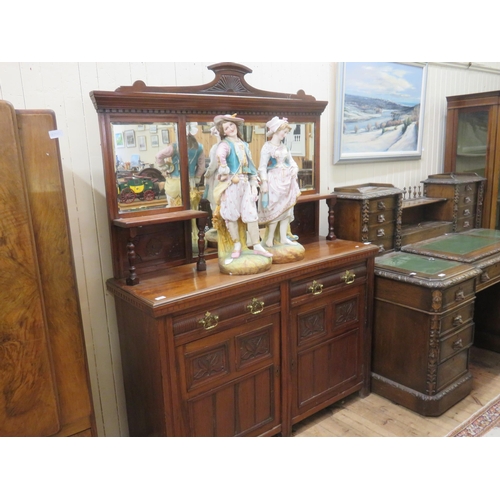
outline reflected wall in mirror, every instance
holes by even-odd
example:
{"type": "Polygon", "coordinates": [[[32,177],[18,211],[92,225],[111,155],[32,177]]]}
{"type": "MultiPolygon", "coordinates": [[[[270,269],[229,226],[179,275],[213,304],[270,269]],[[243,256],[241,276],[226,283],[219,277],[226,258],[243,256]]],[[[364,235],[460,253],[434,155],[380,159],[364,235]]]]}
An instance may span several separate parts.
{"type": "Polygon", "coordinates": [[[177,132],[177,124],[169,122],[145,123],[121,123],[113,122],[111,126],[114,140],[113,147],[115,166],[118,208],[120,213],[139,211],[160,208],[182,206],[182,200],[181,179],[180,175],[177,132]]]}

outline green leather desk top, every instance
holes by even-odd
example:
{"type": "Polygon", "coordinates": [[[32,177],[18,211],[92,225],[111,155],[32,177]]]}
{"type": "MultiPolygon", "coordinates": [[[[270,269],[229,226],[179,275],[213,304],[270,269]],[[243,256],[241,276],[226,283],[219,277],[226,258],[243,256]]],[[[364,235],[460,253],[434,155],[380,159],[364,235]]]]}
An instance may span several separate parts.
{"type": "Polygon", "coordinates": [[[500,231],[488,229],[474,229],[469,231],[457,233],[452,233],[419,242],[414,244],[403,246],[401,250],[407,253],[411,253],[448,260],[471,263],[483,258],[496,254],[500,254],[500,231]]]}
{"type": "Polygon", "coordinates": [[[445,287],[452,283],[456,283],[473,277],[481,272],[470,265],[455,261],[441,259],[398,251],[385,254],[375,259],[375,275],[428,287],[445,287]]]}
{"type": "Polygon", "coordinates": [[[457,262],[433,258],[402,252],[393,252],[376,258],[375,262],[378,267],[392,268],[403,273],[417,273],[424,274],[428,276],[437,277],[454,269],[461,265],[457,262]]]}

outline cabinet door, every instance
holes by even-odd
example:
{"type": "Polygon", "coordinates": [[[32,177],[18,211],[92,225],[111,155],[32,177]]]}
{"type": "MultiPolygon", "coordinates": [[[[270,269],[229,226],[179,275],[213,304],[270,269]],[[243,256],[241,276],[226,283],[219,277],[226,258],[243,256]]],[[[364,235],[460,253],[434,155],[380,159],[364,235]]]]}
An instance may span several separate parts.
{"type": "Polygon", "coordinates": [[[324,295],[312,296],[310,300],[292,308],[291,320],[292,342],[292,370],[293,388],[292,403],[293,411],[292,422],[295,423],[308,415],[361,388],[363,381],[363,366],[362,331],[364,323],[365,286],[350,285],[341,291],[324,295]]]}
{"type": "Polygon", "coordinates": [[[280,314],[273,314],[244,323],[238,324],[231,328],[210,336],[177,347],[177,359],[180,377],[179,381],[183,407],[185,435],[194,436],[253,436],[265,433],[277,428],[281,419],[280,398],[280,363],[279,348],[280,314]]]}
{"type": "Polygon", "coordinates": [[[497,151],[497,131],[498,110],[497,106],[477,106],[451,110],[448,114],[445,168],[445,172],[474,173],[487,179],[484,203],[483,225],[486,227],[499,229],[499,189],[500,151],[497,151]]]}

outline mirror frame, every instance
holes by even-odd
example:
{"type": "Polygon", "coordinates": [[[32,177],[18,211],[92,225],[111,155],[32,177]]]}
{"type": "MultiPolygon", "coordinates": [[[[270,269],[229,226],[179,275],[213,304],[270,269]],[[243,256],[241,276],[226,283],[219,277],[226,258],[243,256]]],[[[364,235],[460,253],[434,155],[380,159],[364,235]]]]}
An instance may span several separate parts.
{"type": "Polygon", "coordinates": [[[168,87],[148,86],[142,81],[137,81],[131,86],[122,86],[114,91],[93,91],[89,94],[99,116],[99,122],[102,145],[108,213],[111,220],[152,216],[159,217],[162,213],[171,219],[175,212],[189,210],[189,191],[187,141],[185,134],[179,133],[190,122],[212,121],[215,115],[235,113],[249,122],[266,122],[274,116],[287,117],[290,122],[310,122],[314,124],[313,188],[303,191],[298,203],[307,201],[307,195],[315,195],[319,194],[320,168],[320,117],[327,105],[328,101],[320,101],[300,90],[295,94],[289,94],[259,90],[249,85],[245,80],[245,75],[252,72],[251,68],[235,63],[219,63],[207,67],[215,73],[215,78],[208,85],[168,87]],[[117,196],[115,162],[111,125],[114,121],[140,123],[151,123],[156,121],[177,123],[179,150],[187,153],[181,155],[181,184],[183,205],[178,207],[169,207],[132,212],[119,212],[117,196]]]}

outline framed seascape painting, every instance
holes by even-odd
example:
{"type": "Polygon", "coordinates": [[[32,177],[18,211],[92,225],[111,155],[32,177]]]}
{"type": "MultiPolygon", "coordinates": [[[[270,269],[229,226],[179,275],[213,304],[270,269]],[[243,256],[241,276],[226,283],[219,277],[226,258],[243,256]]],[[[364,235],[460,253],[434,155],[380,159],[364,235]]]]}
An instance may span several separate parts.
{"type": "Polygon", "coordinates": [[[339,63],[339,72],[336,111],[336,133],[334,149],[334,163],[408,159],[417,159],[421,157],[427,64],[421,63],[368,62],[339,63]]]}

